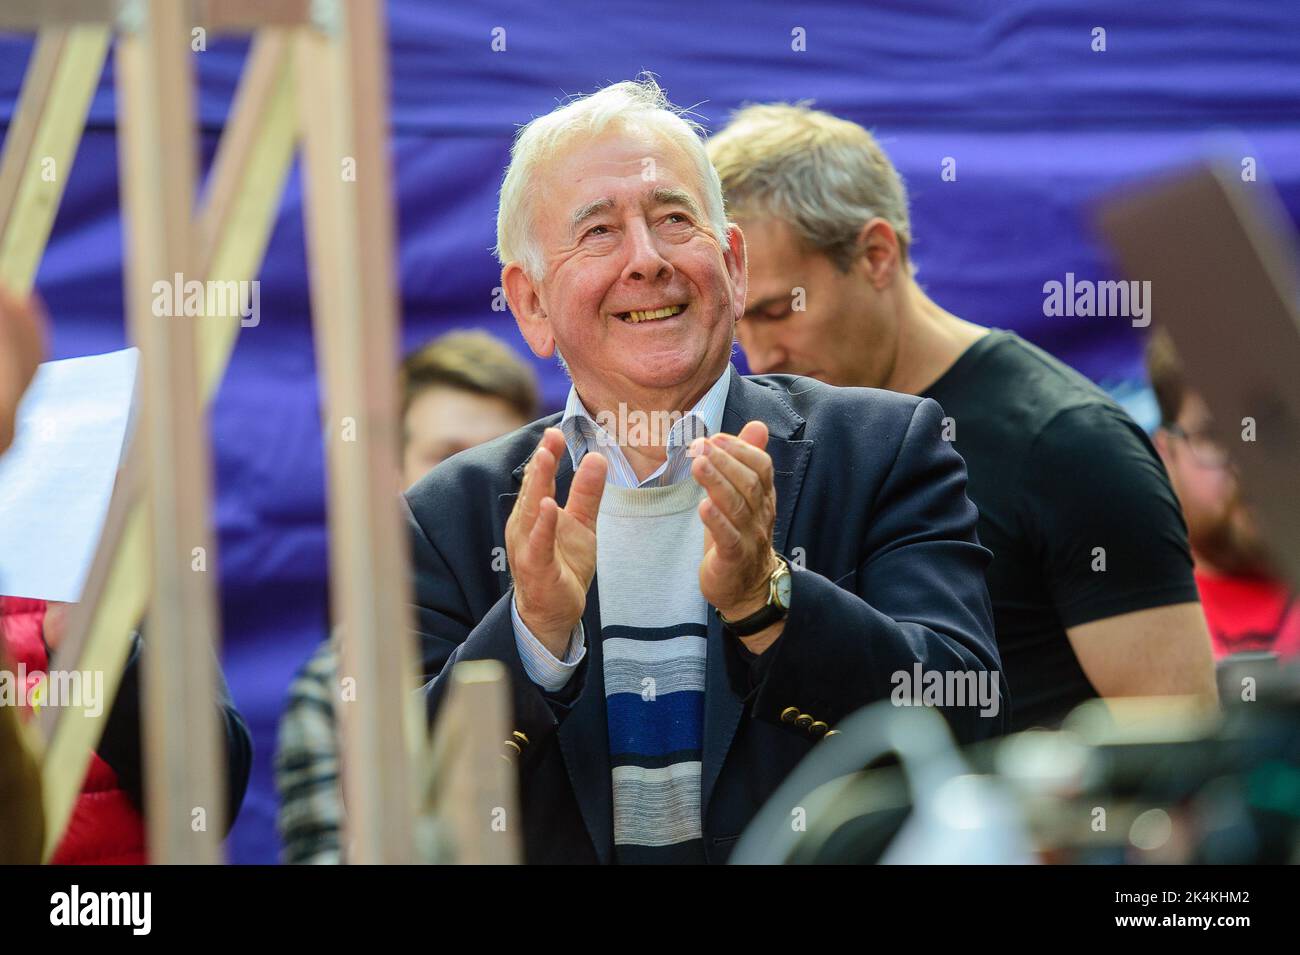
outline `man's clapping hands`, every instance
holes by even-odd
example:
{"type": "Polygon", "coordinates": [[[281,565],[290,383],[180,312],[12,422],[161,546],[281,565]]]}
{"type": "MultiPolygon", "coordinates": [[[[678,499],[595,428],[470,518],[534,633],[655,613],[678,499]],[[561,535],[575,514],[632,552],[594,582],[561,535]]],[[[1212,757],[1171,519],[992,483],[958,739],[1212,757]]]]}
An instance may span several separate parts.
{"type": "MultiPolygon", "coordinates": [[[[568,452],[561,430],[548,427],[525,470],[522,486],[506,528],[506,546],[519,616],[536,638],[557,658],[565,657],[571,634],[582,617],[596,565],[596,523],[608,465],[600,453],[585,454],[574,477],[566,505],[561,509],[555,499],[557,461],[568,452]]],[[[761,421],[752,421],[738,435],[718,434],[692,444],[692,476],[708,493],[699,510],[707,536],[699,573],[700,590],[706,600],[733,621],[758,611],[767,601],[768,581],[777,563],[772,543],[776,504],[771,457],[766,452],[768,430],[761,421]]],[[[780,624],[744,641],[751,651],[760,653],[779,636],[780,624]]]]}

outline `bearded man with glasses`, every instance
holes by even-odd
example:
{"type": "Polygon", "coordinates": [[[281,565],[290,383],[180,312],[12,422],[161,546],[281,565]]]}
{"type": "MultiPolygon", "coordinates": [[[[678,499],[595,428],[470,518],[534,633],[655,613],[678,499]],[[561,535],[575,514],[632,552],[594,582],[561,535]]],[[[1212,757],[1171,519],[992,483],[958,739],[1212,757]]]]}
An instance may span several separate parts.
{"type": "Polygon", "coordinates": [[[1160,408],[1162,423],[1154,438],[1184,513],[1195,564],[1195,575],[1217,660],[1238,652],[1271,651],[1283,659],[1300,654],[1300,605],[1294,592],[1281,580],[1261,538],[1231,462],[1230,453],[1210,435],[1210,412],[1202,398],[1186,386],[1181,365],[1167,334],[1153,334],[1147,352],[1147,367],[1160,408]]]}

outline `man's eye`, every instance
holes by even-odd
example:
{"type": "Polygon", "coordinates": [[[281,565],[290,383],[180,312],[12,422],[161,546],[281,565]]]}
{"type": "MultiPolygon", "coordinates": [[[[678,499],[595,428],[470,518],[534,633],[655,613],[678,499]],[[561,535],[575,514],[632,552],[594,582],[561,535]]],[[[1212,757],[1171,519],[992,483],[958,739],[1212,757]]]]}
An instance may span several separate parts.
{"type": "Polygon", "coordinates": [[[680,213],[672,213],[667,217],[668,221],[677,220],[681,223],[687,223],[691,220],[684,214],[680,213]]]}
{"type": "Polygon", "coordinates": [[[593,235],[604,234],[608,231],[608,227],[603,225],[599,225],[593,227],[587,231],[586,235],[591,236],[593,235]]]}

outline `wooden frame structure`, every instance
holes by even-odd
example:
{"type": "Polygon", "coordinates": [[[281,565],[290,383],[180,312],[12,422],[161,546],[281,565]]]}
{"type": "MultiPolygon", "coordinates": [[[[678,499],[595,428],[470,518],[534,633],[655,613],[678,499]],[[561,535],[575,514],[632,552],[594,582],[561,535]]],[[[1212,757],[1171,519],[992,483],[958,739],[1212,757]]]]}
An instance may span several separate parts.
{"type": "Polygon", "coordinates": [[[148,617],[143,708],[149,850],[152,862],[218,863],[225,818],[216,707],[212,706],[219,627],[214,585],[205,409],[216,391],[240,328],[239,317],[159,318],[151,310],[153,283],[175,275],[222,282],[253,280],[260,268],[285,180],[301,137],[315,340],[325,395],[333,616],[342,633],[341,672],[355,679],[355,701],[339,705],[350,862],[417,862],[416,802],[440,812],[440,823],[458,835],[451,857],[459,861],[516,861],[519,849],[513,825],[502,839],[485,839],[494,811],[514,812],[514,781],[496,758],[506,718],[505,672],[479,666],[459,675],[432,750],[467,755],[425,763],[411,639],[406,548],[398,508],[396,396],[392,384],[398,342],[388,145],[386,40],[382,0],[9,0],[0,11],[0,30],[40,31],[0,166],[0,281],[23,293],[32,286],[114,33],[120,110],[119,137],[129,328],[141,352],[140,423],[117,486],[81,603],[72,608],[60,660],[71,668],[105,673],[105,713],[94,719],[80,710],[47,708],[40,716],[47,858],[60,839],[119,682],[134,630],[148,617]],[[214,32],[254,32],[253,44],[200,207],[195,205],[197,167],[191,30],[197,25],[214,32]],[[431,766],[445,769],[424,786],[434,795],[419,798],[417,787],[431,766]]]}

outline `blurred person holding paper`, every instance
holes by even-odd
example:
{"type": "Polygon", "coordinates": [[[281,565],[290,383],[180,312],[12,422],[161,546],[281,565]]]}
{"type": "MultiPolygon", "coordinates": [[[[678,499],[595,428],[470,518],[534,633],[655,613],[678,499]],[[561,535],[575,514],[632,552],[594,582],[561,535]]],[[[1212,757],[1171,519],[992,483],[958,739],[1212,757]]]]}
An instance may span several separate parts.
{"type": "MultiPolygon", "coordinates": [[[[105,516],[126,433],[127,408],[117,408],[117,438],[103,446],[75,443],[76,415],[94,413],[93,431],[99,428],[100,405],[119,398],[129,404],[130,384],[107,399],[96,393],[95,364],[113,363],[124,353],[52,363],[38,372],[44,316],[35,298],[23,301],[0,289],[0,447],[16,444],[5,469],[0,469],[0,509],[5,545],[17,553],[2,555],[17,572],[0,579],[0,613],[0,709],[6,710],[0,721],[13,724],[12,712],[25,719],[42,706],[76,705],[106,721],[66,829],[50,860],[56,864],[138,864],[146,861],[140,708],[140,632],[131,635],[129,656],[111,709],[102,697],[103,673],[61,671],[57,654],[66,629],[67,602],[47,599],[55,594],[77,596],[105,516]],[[106,486],[97,508],[82,508],[77,520],[95,522],[93,539],[76,556],[66,551],[83,547],[68,534],[41,530],[56,523],[60,487],[76,484],[79,468],[94,472],[96,464],[106,486]],[[41,445],[39,455],[23,456],[23,430],[37,421],[61,421],[50,435],[27,436],[29,446],[41,445]],[[27,402],[40,400],[69,406],[19,411],[24,390],[27,402]],[[110,456],[97,462],[61,461],[64,456],[91,453],[110,456]],[[29,466],[62,471],[32,480],[29,466]],[[47,480],[54,486],[36,500],[30,494],[47,480]],[[40,373],[61,386],[41,389],[40,373]],[[78,406],[76,399],[91,391],[95,400],[78,406]],[[28,567],[40,565],[41,571],[27,578],[28,567]],[[20,539],[12,539],[14,525],[21,529],[20,539]],[[49,374],[53,365],[63,365],[53,378],[49,374]]],[[[251,738],[222,678],[216,692],[226,746],[228,822],[238,813],[251,767],[251,738]]],[[[133,375],[135,363],[116,361],[133,375]]],[[[40,812],[39,798],[24,811],[40,812]]]]}

